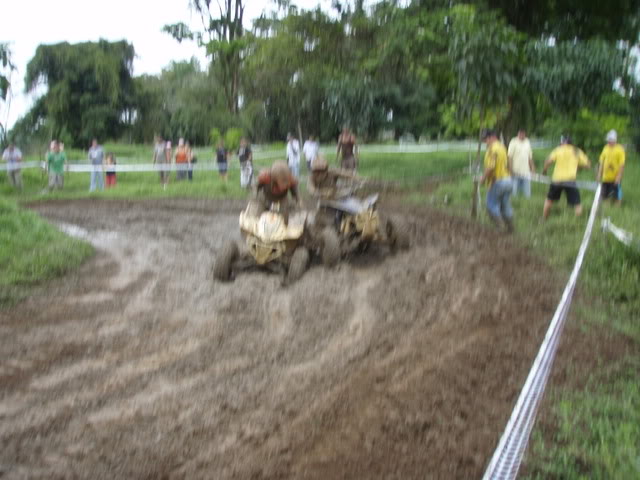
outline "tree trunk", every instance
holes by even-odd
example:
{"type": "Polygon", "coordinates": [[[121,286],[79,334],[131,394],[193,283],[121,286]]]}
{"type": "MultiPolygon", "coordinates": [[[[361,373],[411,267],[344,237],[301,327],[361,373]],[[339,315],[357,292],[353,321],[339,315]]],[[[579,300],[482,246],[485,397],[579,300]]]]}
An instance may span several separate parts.
{"type": "Polygon", "coordinates": [[[474,176],[472,198],[472,205],[471,214],[472,218],[476,219],[478,214],[479,186],[479,182],[476,178],[480,169],[480,158],[482,139],[482,135],[484,127],[485,108],[483,103],[481,104],[480,111],[480,126],[478,138],[478,143],[475,161],[472,170],[472,175],[474,176]]]}

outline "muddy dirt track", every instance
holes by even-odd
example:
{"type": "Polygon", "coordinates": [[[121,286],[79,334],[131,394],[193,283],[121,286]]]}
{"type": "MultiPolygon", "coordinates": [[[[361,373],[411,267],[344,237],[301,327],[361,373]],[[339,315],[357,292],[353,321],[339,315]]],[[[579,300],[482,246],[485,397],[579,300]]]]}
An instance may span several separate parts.
{"type": "Polygon", "coordinates": [[[503,428],[557,302],[554,277],[544,265],[504,237],[437,212],[417,209],[406,212],[413,225],[413,250],[391,257],[375,251],[330,271],[314,265],[297,284],[282,290],[279,277],[258,272],[239,276],[234,283],[222,284],[212,281],[211,269],[215,253],[230,235],[237,236],[237,218],[242,202],[202,200],[106,201],[86,200],[44,203],[32,207],[52,222],[83,235],[95,245],[98,253],[77,271],[48,285],[14,308],[0,312],[0,478],[370,479],[479,478],[503,428]]]}

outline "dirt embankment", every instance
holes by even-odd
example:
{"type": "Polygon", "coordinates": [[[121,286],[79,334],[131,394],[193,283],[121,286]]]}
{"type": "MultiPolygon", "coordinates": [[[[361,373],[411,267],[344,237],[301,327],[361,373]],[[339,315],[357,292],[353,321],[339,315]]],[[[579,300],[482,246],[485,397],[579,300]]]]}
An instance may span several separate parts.
{"type": "Polygon", "coordinates": [[[0,312],[0,475],[9,478],[273,478],[344,479],[479,478],[501,433],[558,299],[548,269],[506,238],[436,212],[416,209],[407,213],[414,226],[412,251],[391,257],[375,251],[330,271],[315,265],[298,283],[282,290],[278,277],[257,272],[241,275],[231,284],[214,283],[210,272],[214,257],[229,235],[237,236],[239,203],[204,200],[124,202],[80,201],[43,203],[33,207],[52,222],[71,228],[97,245],[97,255],[75,273],[56,281],[13,309],[0,312]]]}

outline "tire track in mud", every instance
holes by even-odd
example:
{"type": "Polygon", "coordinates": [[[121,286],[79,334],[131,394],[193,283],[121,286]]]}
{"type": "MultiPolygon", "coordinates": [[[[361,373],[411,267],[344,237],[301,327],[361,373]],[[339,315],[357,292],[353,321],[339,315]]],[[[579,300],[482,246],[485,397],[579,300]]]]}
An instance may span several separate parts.
{"type": "Polygon", "coordinates": [[[394,257],[377,251],[328,271],[316,265],[298,282],[283,291],[279,277],[258,272],[242,274],[231,284],[213,283],[210,270],[216,253],[230,235],[236,237],[239,202],[187,201],[111,201],[46,202],[33,207],[54,223],[72,225],[96,245],[97,255],[76,272],[48,286],[18,306],[0,313],[2,358],[12,359],[0,366],[0,376],[12,379],[0,384],[0,464],[7,477],[158,478],[423,478],[426,470],[435,478],[477,477],[504,421],[555,299],[546,269],[507,241],[467,223],[424,210],[410,211],[417,247],[394,257]],[[499,248],[505,258],[487,267],[482,251],[499,248]],[[514,385],[496,396],[495,389],[507,379],[514,385]],[[536,302],[521,301],[534,293],[536,302]]]}

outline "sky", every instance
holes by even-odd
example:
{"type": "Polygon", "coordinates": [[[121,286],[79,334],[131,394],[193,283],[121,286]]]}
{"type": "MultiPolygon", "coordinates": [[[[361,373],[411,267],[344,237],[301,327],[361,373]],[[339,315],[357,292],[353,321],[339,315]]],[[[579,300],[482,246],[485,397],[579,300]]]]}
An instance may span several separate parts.
{"type": "MultiPolygon", "coordinates": [[[[0,107],[0,122],[11,127],[19,117],[26,113],[36,98],[43,93],[42,89],[34,94],[25,94],[24,89],[24,78],[28,62],[34,55],[38,45],[63,42],[76,43],[103,39],[114,41],[125,39],[134,46],[136,57],[134,61],[134,75],[147,74],[157,74],[172,61],[189,59],[194,56],[200,60],[201,65],[205,65],[207,60],[203,48],[199,48],[195,42],[184,42],[180,44],[161,30],[164,25],[183,21],[196,30],[201,24],[199,16],[188,8],[189,0],[63,0],[37,0],[33,1],[13,1],[2,9],[5,13],[0,30],[0,42],[9,42],[13,62],[17,69],[11,75],[12,90],[10,100],[0,107]]],[[[245,21],[247,29],[251,24],[251,20],[258,17],[264,9],[271,10],[271,0],[246,0],[245,21]]],[[[313,8],[319,4],[327,11],[330,6],[330,0],[293,0],[295,4],[304,9],[313,8]]]]}

